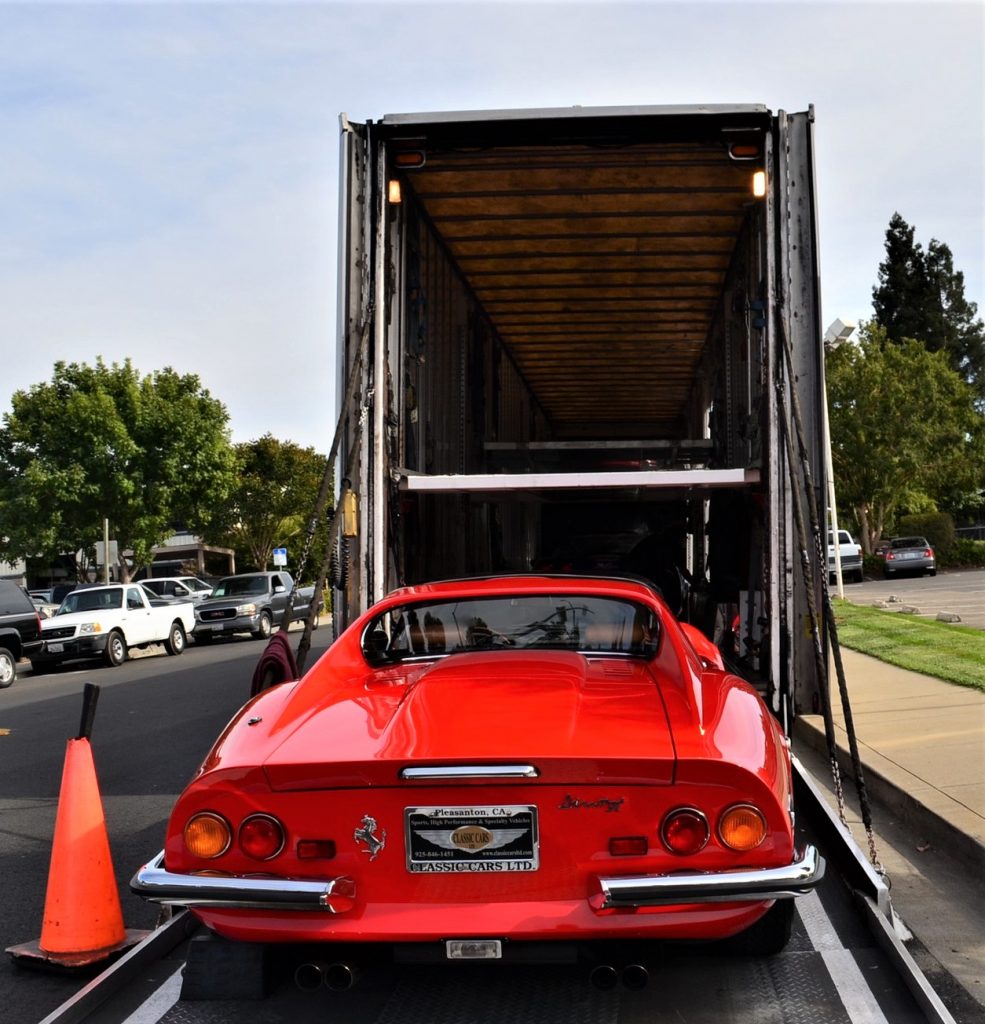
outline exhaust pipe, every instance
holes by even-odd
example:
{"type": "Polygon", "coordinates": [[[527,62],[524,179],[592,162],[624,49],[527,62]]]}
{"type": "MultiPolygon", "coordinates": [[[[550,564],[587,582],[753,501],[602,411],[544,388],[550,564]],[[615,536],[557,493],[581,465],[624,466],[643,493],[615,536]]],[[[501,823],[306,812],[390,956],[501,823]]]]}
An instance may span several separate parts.
{"type": "Polygon", "coordinates": [[[598,965],[592,969],[589,976],[591,984],[597,989],[601,991],[610,991],[614,989],[618,983],[619,979],[619,972],[611,965],[598,965]]]}
{"type": "Polygon", "coordinates": [[[310,962],[299,965],[294,972],[294,980],[296,987],[304,991],[315,991],[322,987],[326,965],[320,963],[310,962]]]}
{"type": "Polygon", "coordinates": [[[625,965],[622,974],[622,983],[627,990],[634,991],[641,991],[647,986],[649,978],[649,973],[647,968],[643,964],[634,964],[625,965]]]}
{"type": "Polygon", "coordinates": [[[338,962],[330,965],[324,972],[324,984],[330,991],[340,992],[352,989],[358,977],[358,971],[353,965],[345,962],[338,962]]]}

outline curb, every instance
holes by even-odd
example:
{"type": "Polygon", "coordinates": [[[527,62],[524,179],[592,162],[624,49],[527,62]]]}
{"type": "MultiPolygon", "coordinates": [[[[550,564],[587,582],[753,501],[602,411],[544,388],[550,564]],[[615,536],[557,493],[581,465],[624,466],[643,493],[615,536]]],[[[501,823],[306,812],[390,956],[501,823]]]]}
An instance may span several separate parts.
{"type": "MultiPolygon", "coordinates": [[[[969,870],[978,874],[985,872],[985,843],[959,829],[950,821],[862,759],[866,785],[873,799],[910,826],[919,830],[924,837],[962,862],[969,870]]],[[[826,758],[829,754],[823,727],[823,719],[819,716],[802,716],[795,721],[793,731],[795,737],[826,758]]],[[[854,780],[850,752],[839,735],[837,745],[839,766],[844,778],[854,780]]]]}

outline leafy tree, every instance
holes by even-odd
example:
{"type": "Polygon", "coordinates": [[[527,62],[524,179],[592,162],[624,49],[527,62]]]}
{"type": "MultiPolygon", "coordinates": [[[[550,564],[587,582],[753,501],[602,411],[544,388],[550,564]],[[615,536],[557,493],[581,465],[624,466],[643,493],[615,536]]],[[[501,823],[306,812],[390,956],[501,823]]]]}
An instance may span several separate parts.
{"type": "Polygon", "coordinates": [[[964,297],[964,274],[954,269],[952,253],[946,244],[932,238],[926,251],[914,239],[915,230],[896,212],[886,232],[886,258],[879,266],[879,283],[873,290],[873,303],[876,322],[885,329],[888,339],[898,344],[907,338],[920,340],[931,352],[946,351],[951,367],[973,386],[979,401],[985,401],[985,325],[976,315],[978,306],[964,297]]]}
{"type": "Polygon", "coordinates": [[[295,572],[303,571],[309,574],[320,564],[325,542],[325,522],[320,524],[305,567],[301,569],[300,564],[308,524],[316,503],[325,468],[325,457],[316,453],[313,448],[303,448],[291,442],[282,442],[268,434],[256,440],[236,445],[237,483],[206,534],[206,539],[235,548],[237,555],[237,563],[265,571],[271,562],[273,547],[288,547],[288,567],[295,572]]]}
{"type": "Polygon", "coordinates": [[[0,435],[0,549],[6,558],[44,555],[50,562],[67,552],[83,552],[83,563],[90,561],[96,542],[102,539],[104,518],[110,521],[110,535],[119,542],[121,579],[128,580],[134,571],[150,562],[152,549],[170,534],[175,521],[197,530],[202,528],[233,484],[233,454],[227,431],[228,416],[223,405],[202,388],[196,375],[180,375],[169,367],[142,378],[129,361],[108,366],[99,358],[95,365],[56,363],[51,381],[15,393],[0,435]],[[132,553],[130,563],[123,556],[124,550],[132,553]]]}
{"type": "Polygon", "coordinates": [[[844,344],[826,354],[826,368],[833,466],[840,507],[851,508],[859,524],[863,549],[870,554],[898,509],[935,508],[938,499],[955,487],[975,488],[985,476],[985,419],[976,411],[973,391],[949,365],[944,352],[930,352],[919,342],[907,338],[898,344],[890,343],[882,326],[872,323],[861,326],[858,344],[844,344]]]}

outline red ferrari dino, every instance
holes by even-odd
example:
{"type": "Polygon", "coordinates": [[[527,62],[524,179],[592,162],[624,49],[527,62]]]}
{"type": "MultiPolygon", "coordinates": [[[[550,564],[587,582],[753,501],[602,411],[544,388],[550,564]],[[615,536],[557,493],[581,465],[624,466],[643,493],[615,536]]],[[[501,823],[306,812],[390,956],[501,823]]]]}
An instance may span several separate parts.
{"type": "Polygon", "coordinates": [[[789,938],[793,898],[810,890],[822,877],[825,863],[812,846],[795,846],[789,748],[779,726],[751,685],[724,670],[718,650],[695,627],[679,623],[656,592],[639,580],[534,576],[507,576],[414,586],[393,592],[352,624],[300,681],[280,684],[257,695],[230,721],[172,811],[163,852],[136,874],[131,888],[149,900],[190,907],[205,924],[224,937],[257,942],[430,943],[449,959],[499,957],[507,943],[623,939],[719,939],[743,933],[749,952],[776,953],[789,938]]]}

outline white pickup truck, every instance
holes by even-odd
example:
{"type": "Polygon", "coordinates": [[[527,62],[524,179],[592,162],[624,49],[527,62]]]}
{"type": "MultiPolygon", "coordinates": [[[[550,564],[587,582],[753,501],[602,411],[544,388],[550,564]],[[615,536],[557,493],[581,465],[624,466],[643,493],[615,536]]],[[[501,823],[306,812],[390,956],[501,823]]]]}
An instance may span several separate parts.
{"type": "Polygon", "coordinates": [[[43,649],[30,657],[35,674],[42,673],[54,665],[68,660],[102,658],[111,666],[118,666],[127,660],[129,649],[162,642],[169,655],[180,655],[185,648],[187,634],[195,627],[194,603],[159,599],[137,583],[82,586],[67,595],[55,614],[42,622],[43,649]]]}
{"type": "MultiPolygon", "coordinates": [[[[857,544],[848,531],[838,529],[838,553],[840,557],[842,576],[844,580],[852,579],[861,583],[863,579],[863,556],[861,546],[857,544]]],[[[833,581],[836,575],[835,549],[833,541],[833,535],[829,530],[827,555],[829,578],[833,581]]]]}

